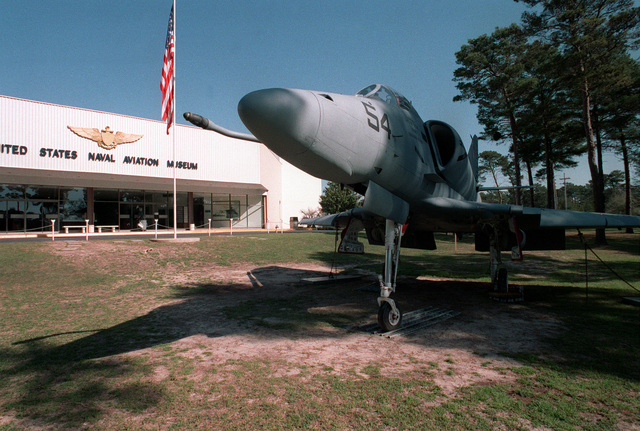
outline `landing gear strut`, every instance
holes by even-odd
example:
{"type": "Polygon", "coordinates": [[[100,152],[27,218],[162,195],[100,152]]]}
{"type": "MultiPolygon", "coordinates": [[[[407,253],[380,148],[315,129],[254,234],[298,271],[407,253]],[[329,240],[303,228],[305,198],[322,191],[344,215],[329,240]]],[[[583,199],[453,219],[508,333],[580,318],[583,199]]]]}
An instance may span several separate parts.
{"type": "MultiPolygon", "coordinates": [[[[524,299],[522,286],[511,286],[509,285],[507,268],[502,261],[501,254],[502,246],[506,247],[505,237],[503,237],[505,231],[493,226],[493,232],[489,233],[490,239],[491,278],[493,287],[493,292],[489,295],[491,299],[501,302],[517,302],[525,300],[524,299]]],[[[515,219],[509,220],[509,230],[516,235],[517,245],[511,249],[512,260],[522,261],[522,248],[525,242],[525,236],[523,231],[519,230],[515,219]]]]}
{"type": "Polygon", "coordinates": [[[385,227],[385,262],[383,275],[379,276],[380,286],[380,296],[378,299],[379,308],[378,317],[378,323],[383,331],[388,332],[399,328],[402,321],[402,313],[395,303],[390,297],[391,293],[395,292],[402,233],[402,224],[387,219],[385,227]]]}
{"type": "Polygon", "coordinates": [[[508,292],[508,275],[506,266],[503,264],[501,256],[501,250],[498,241],[492,240],[490,246],[490,257],[491,261],[490,266],[491,278],[494,291],[504,293],[508,292]]]}

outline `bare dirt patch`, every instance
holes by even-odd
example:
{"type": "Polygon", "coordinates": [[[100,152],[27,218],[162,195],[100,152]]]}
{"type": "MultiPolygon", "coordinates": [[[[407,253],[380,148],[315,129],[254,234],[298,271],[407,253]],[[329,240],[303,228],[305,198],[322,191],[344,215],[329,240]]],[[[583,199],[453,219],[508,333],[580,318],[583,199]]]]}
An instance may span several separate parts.
{"type": "MultiPolygon", "coordinates": [[[[459,316],[423,329],[411,335],[390,339],[358,330],[358,326],[375,321],[377,291],[375,274],[364,273],[359,281],[337,284],[313,285],[302,283],[302,278],[329,273],[329,267],[322,264],[288,264],[258,266],[248,263],[235,263],[229,266],[197,264],[187,267],[171,260],[179,257],[179,250],[171,247],[154,248],[143,242],[122,244],[104,241],[86,242],[72,251],[61,241],[49,245],[62,257],[80,266],[90,264],[98,270],[116,270],[124,272],[156,271],[164,284],[182,292],[170,299],[149,303],[140,307],[144,314],[127,324],[140,332],[148,330],[151,336],[145,341],[104,353],[157,356],[155,346],[168,343],[185,357],[198,358],[196,375],[235,360],[258,360],[286,364],[279,372],[285,375],[298,372],[303,368],[364,375],[363,368],[374,364],[384,376],[406,377],[417,370],[424,370],[448,397],[465,386],[509,383],[517,377],[508,368],[520,365],[506,355],[521,352],[546,354],[545,340],[564,329],[556,317],[526,304],[504,304],[491,301],[487,295],[489,288],[486,284],[452,280],[401,278],[395,298],[404,312],[430,306],[460,311],[459,316]],[[326,316],[363,316],[360,321],[341,324],[327,324],[326,316]],[[259,307],[255,314],[230,315],[229,308],[242,308],[242,304],[259,307]]],[[[160,382],[169,375],[165,368],[159,366],[152,377],[160,382]]]]}

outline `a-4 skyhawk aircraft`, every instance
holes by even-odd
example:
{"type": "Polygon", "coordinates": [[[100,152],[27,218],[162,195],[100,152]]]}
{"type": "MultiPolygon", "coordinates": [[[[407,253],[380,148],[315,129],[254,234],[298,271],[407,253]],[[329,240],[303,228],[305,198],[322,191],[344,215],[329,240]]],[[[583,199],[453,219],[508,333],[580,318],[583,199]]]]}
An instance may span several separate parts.
{"type": "Polygon", "coordinates": [[[481,202],[478,195],[478,141],[474,137],[467,153],[458,133],[446,123],[433,120],[424,122],[407,99],[388,86],[376,84],[365,88],[353,96],[317,91],[278,88],[255,91],[243,97],[237,106],[240,118],[253,135],[229,131],[198,115],[185,112],[184,117],[195,125],[237,138],[261,142],[282,158],[313,176],[343,184],[364,195],[363,206],[343,213],[301,220],[301,224],[331,226],[343,229],[340,252],[364,253],[364,245],[357,240],[357,233],[364,229],[370,244],[385,245],[385,263],[380,285],[378,322],[385,332],[401,326],[402,314],[390,295],[395,292],[400,246],[435,250],[434,232],[475,233],[476,251],[490,251],[492,281],[497,291],[508,290],[507,272],[501,260],[501,250],[511,250],[513,259],[522,259],[522,249],[535,250],[564,249],[565,228],[606,227],[640,227],[640,217],[543,209],[481,202]]]}

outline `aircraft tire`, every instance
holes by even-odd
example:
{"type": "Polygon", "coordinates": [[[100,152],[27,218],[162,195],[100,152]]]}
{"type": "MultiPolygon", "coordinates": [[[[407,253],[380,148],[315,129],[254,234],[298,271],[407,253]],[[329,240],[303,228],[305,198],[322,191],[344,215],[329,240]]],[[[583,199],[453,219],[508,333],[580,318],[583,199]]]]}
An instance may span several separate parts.
{"type": "Polygon", "coordinates": [[[402,313],[398,307],[396,306],[398,313],[394,315],[391,305],[387,302],[383,302],[379,309],[378,316],[378,323],[381,329],[385,332],[393,331],[400,328],[402,320],[402,313]]]}

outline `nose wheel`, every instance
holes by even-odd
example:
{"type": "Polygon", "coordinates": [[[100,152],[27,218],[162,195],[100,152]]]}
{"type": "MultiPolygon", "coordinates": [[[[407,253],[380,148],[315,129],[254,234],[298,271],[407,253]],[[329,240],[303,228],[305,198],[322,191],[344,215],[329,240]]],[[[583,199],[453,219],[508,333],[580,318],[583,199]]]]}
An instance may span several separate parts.
{"type": "Polygon", "coordinates": [[[391,299],[388,299],[381,304],[378,313],[378,323],[381,329],[385,332],[389,332],[400,328],[402,320],[402,313],[400,310],[391,299]]]}

